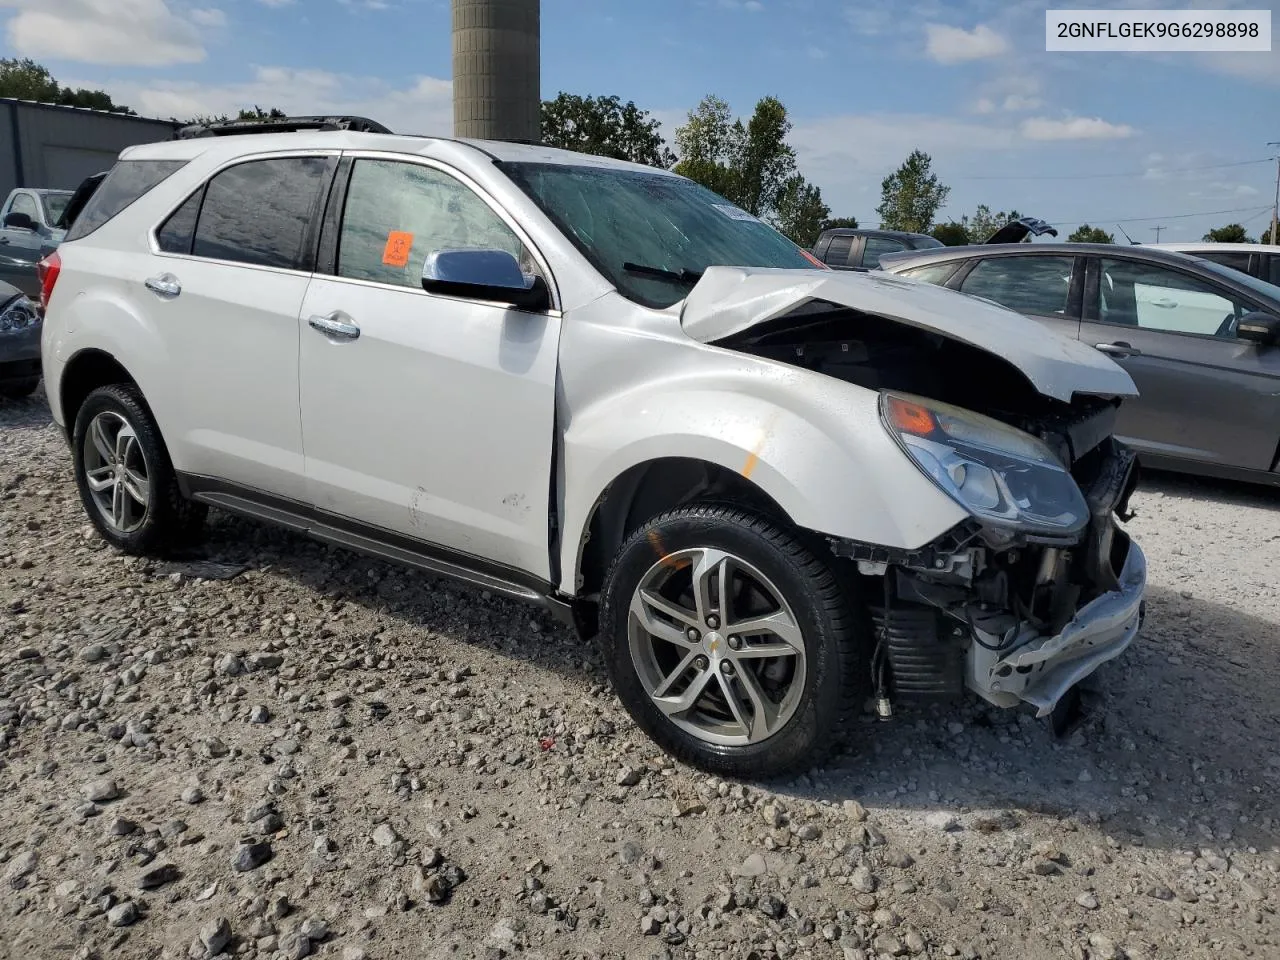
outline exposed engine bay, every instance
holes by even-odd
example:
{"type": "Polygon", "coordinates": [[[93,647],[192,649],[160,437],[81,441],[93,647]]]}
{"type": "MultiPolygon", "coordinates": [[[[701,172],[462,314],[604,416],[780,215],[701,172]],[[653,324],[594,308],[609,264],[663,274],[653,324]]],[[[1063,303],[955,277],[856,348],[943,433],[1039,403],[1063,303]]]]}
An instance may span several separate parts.
{"type": "Polygon", "coordinates": [[[871,590],[877,643],[872,670],[882,715],[891,711],[888,694],[898,700],[951,698],[967,685],[1002,707],[1026,700],[1047,714],[1074,680],[1098,665],[1110,642],[1118,653],[1137,630],[1137,611],[1101,640],[1062,641],[1085,612],[1109,605],[1130,609],[1124,601],[1138,576],[1145,583],[1145,562],[1116,521],[1129,519],[1128,502],[1138,479],[1134,454],[1112,437],[1119,399],[1078,395],[1069,403],[1040,394],[1018,368],[995,354],[937,333],[846,307],[812,301],[789,313],[718,342],[719,346],[794,365],[875,390],[908,392],[978,413],[1039,438],[1066,468],[1087,505],[1087,521],[1068,533],[1027,532],[969,519],[919,550],[907,552],[845,540],[830,541],[836,555],[856,561],[861,575],[879,580],[871,590]]]}

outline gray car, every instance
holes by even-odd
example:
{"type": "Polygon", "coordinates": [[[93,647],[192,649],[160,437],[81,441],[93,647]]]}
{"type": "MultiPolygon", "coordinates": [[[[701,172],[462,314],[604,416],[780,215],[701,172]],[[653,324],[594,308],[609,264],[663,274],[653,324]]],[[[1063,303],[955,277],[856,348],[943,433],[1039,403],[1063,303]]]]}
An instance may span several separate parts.
{"type": "Polygon", "coordinates": [[[22,291],[8,283],[0,282],[0,398],[16,399],[29,395],[37,388],[41,374],[41,347],[42,319],[38,306],[22,291]]]}
{"type": "Polygon", "coordinates": [[[1121,408],[1116,434],[1140,453],[1142,461],[1152,467],[1280,485],[1280,287],[1204,259],[1150,247],[1097,244],[1042,243],[971,246],[905,252],[884,256],[881,270],[948,287],[1007,306],[1110,355],[1129,372],[1142,394],[1121,408]]]}
{"type": "Polygon", "coordinates": [[[33,299],[39,297],[39,281],[37,275],[37,263],[61,242],[66,233],[62,219],[73,191],[44,189],[18,188],[11,192],[0,212],[0,280],[16,286],[33,299]]]}

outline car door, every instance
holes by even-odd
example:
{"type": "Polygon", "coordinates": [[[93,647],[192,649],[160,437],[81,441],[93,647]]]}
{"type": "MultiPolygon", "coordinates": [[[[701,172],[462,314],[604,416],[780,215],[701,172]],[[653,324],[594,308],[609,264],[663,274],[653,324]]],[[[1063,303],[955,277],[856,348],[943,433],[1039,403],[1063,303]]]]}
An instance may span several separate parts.
{"type": "Polygon", "coordinates": [[[181,384],[170,405],[179,412],[166,436],[180,469],[194,476],[197,483],[217,481],[303,503],[307,496],[298,398],[299,316],[313,267],[320,216],[337,161],[336,152],[246,159],[220,170],[173,211],[154,232],[156,249],[135,281],[148,318],[165,343],[174,377],[181,384]]]}
{"type": "Polygon", "coordinates": [[[14,193],[0,218],[0,279],[16,286],[31,298],[39,295],[39,286],[36,273],[36,265],[42,254],[45,239],[39,229],[41,214],[35,197],[27,192],[19,191],[14,193]],[[31,219],[35,229],[6,226],[5,222],[10,214],[24,214],[31,219]]]}
{"type": "Polygon", "coordinates": [[[1083,260],[1071,254],[1027,252],[1014,255],[996,255],[973,259],[946,284],[964,293],[986,299],[1033,318],[1054,330],[1073,339],[1078,335],[1084,275],[1083,260]]]}
{"type": "Polygon", "coordinates": [[[528,312],[493,302],[427,293],[420,282],[428,255],[447,249],[502,249],[519,257],[524,272],[545,275],[529,244],[494,203],[448,169],[425,160],[360,155],[352,160],[343,206],[326,216],[321,268],[304,298],[301,357],[301,408],[309,493],[318,511],[370,538],[395,541],[414,551],[478,558],[549,580],[549,512],[560,321],[554,311],[528,312]]]}
{"type": "Polygon", "coordinates": [[[1141,395],[1122,404],[1116,433],[1150,457],[1167,457],[1237,468],[1268,470],[1275,459],[1280,426],[1280,348],[1246,342],[1233,336],[1233,323],[1259,306],[1237,291],[1173,266],[1120,257],[1091,257],[1081,338],[1113,356],[1133,377],[1141,395]]]}

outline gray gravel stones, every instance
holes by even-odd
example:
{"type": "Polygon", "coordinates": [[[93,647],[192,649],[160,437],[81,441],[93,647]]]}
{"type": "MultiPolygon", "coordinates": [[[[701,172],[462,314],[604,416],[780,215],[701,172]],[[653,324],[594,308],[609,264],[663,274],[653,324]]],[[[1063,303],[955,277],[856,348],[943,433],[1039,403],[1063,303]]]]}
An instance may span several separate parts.
{"type": "Polygon", "coordinates": [[[621,711],[595,646],[578,642],[545,614],[214,512],[202,546],[213,562],[247,568],[234,580],[195,579],[200,559],[170,565],[117,554],[89,533],[67,476],[66,446],[39,407],[0,404],[0,496],[0,816],[0,929],[20,957],[78,960],[276,960],[301,954],[350,960],[416,957],[826,960],[1024,957],[1031,942],[1063,960],[1232,960],[1273,955],[1278,942],[1280,749],[1268,734],[1280,694],[1280,596],[1262,571],[1280,568],[1280,512],[1270,498],[1198,485],[1137,494],[1134,527],[1151,560],[1152,589],[1144,634],[1089,690],[1078,735],[1056,741],[1036,719],[976,702],[906,710],[884,725],[865,713],[850,721],[854,750],[785,783],[737,783],[702,774],[661,754],[621,711]],[[229,920],[213,954],[196,931],[214,920],[229,920]],[[272,856],[241,872],[230,864],[257,843],[272,856]],[[84,790],[94,781],[114,782],[94,800],[84,790]],[[947,830],[927,818],[935,811],[957,819],[947,830]],[[373,836],[385,824],[396,836],[383,846],[373,836]]]}
{"type": "Polygon", "coordinates": [[[89,801],[98,803],[111,801],[119,797],[120,791],[115,781],[106,777],[88,782],[83,788],[83,795],[89,801]]]}
{"type": "Polygon", "coordinates": [[[246,872],[254,870],[271,860],[273,855],[273,850],[271,844],[267,842],[252,842],[239,845],[234,852],[231,859],[232,869],[238,872],[246,872]]]}

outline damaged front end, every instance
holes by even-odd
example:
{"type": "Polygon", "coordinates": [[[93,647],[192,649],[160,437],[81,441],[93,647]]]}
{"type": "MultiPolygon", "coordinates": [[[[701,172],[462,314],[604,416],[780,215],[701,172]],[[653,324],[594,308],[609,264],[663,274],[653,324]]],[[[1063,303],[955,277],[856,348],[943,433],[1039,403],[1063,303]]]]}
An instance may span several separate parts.
{"type": "MultiPolygon", "coordinates": [[[[1048,715],[1075,684],[1124,650],[1137,634],[1142,617],[1147,565],[1142,551],[1120,527],[1137,481],[1136,456],[1111,436],[1117,405],[1092,400],[1052,415],[1013,417],[1020,433],[1039,444],[986,457],[1001,469],[979,479],[968,498],[963,492],[975,467],[962,456],[951,455],[944,426],[954,408],[886,391],[882,396],[886,422],[920,466],[974,513],[972,518],[920,550],[905,553],[845,540],[832,540],[835,554],[857,561],[861,573],[882,578],[882,597],[873,609],[877,642],[872,671],[882,714],[887,713],[890,690],[895,700],[927,700],[954,697],[966,686],[999,707],[1030,703],[1040,716],[1048,715]],[[932,445],[923,451],[910,449],[912,442],[932,445]],[[1021,507],[1012,516],[1001,501],[1021,507]]],[[[981,416],[968,415],[951,432],[972,439],[981,416]]]]}

